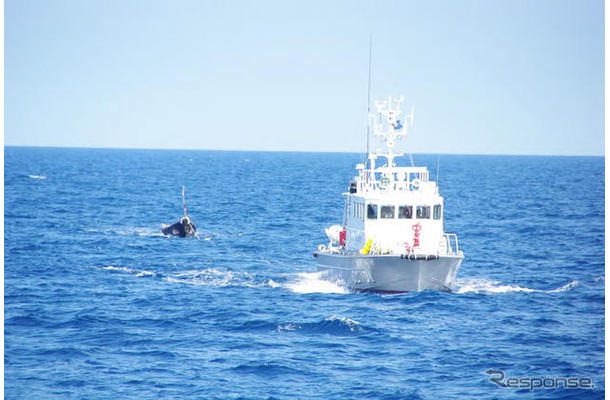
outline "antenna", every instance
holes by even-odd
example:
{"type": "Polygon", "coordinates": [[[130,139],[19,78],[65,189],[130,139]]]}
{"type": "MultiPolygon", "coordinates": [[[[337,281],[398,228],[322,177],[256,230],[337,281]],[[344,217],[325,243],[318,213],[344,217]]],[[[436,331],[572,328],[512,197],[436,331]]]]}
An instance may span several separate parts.
{"type": "Polygon", "coordinates": [[[368,80],[367,103],[367,121],[366,128],[367,126],[366,133],[367,134],[366,141],[366,158],[365,163],[367,162],[370,154],[370,119],[369,121],[370,115],[371,81],[371,73],[372,49],[373,35],[370,33],[369,50],[368,75],[368,80]]]}
{"type": "Polygon", "coordinates": [[[410,127],[413,128],[414,126],[414,105],[413,107],[412,105],[410,114],[405,117],[405,120],[408,119],[410,120],[410,127]]]}
{"type": "Polygon", "coordinates": [[[439,153],[437,160],[437,177],[436,179],[437,189],[439,185],[440,173],[440,155],[439,153]]]}
{"type": "Polygon", "coordinates": [[[187,217],[187,206],[185,198],[185,186],[182,186],[182,196],[184,212],[184,216],[187,217]]]}

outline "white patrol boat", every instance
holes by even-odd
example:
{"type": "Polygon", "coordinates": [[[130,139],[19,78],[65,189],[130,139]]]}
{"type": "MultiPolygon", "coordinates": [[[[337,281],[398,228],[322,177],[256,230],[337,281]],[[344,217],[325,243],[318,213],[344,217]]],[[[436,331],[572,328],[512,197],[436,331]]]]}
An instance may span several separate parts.
{"type": "MultiPolygon", "coordinates": [[[[402,156],[399,146],[405,142],[408,124],[400,119],[401,112],[400,105],[404,98],[391,98],[387,101],[375,102],[377,115],[369,114],[369,124],[374,127],[373,152],[369,151],[366,164],[357,164],[358,176],[351,182],[346,197],[342,226],[336,224],[325,230],[330,242],[326,245],[320,245],[314,255],[317,259],[318,270],[323,271],[326,279],[342,280],[351,289],[390,292],[420,291],[425,289],[451,291],[452,283],[464,258],[463,252],[459,250],[457,235],[444,233],[443,220],[444,210],[443,198],[439,194],[437,183],[429,180],[429,170],[425,167],[398,167],[394,158],[402,156]]],[[[413,110],[407,117],[413,123],[413,110]]]]}

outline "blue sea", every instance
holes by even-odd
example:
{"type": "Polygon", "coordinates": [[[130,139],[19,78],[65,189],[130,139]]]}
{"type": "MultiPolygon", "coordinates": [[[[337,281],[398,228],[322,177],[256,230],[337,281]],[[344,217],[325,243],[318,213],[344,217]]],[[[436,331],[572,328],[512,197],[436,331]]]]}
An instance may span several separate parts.
{"type": "Polygon", "coordinates": [[[445,199],[446,232],[457,233],[466,256],[452,293],[428,291],[398,294],[352,293],[338,282],[324,281],[317,273],[312,251],[327,240],[323,229],[341,221],[343,197],[362,154],[85,149],[5,147],[4,199],[4,394],[7,399],[475,399],[600,399],[604,397],[604,304],[605,300],[604,157],[413,155],[414,164],[428,166],[445,199]],[[198,225],[199,237],[188,240],[161,236],[160,224],[175,222],[182,214],[181,186],[185,185],[190,218],[198,225]],[[589,379],[593,388],[567,388],[557,378],[589,379]],[[491,380],[501,375],[486,371],[502,371],[504,384],[512,379],[530,386],[502,387],[491,380]]]}

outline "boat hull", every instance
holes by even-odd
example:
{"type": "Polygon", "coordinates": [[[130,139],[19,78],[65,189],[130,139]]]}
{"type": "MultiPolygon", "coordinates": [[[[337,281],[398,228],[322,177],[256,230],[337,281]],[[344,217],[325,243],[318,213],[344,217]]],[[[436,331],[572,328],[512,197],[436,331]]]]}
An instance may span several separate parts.
{"type": "Polygon", "coordinates": [[[451,291],[453,282],[463,259],[463,255],[439,256],[424,256],[412,257],[396,255],[367,255],[318,252],[316,254],[318,271],[323,271],[326,279],[344,281],[350,289],[358,291],[403,292],[429,290],[451,291]]]}
{"type": "Polygon", "coordinates": [[[190,238],[196,235],[196,227],[191,221],[191,220],[185,217],[179,221],[171,225],[164,225],[161,230],[163,234],[169,236],[173,236],[185,238],[190,238]]]}

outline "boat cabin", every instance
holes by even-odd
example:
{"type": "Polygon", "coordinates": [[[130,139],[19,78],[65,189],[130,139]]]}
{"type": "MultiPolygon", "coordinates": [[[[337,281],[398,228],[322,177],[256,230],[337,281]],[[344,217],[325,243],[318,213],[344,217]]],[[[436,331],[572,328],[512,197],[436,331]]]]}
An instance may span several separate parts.
{"type": "MultiPolygon", "coordinates": [[[[356,252],[363,254],[446,254],[453,251],[451,242],[455,235],[445,234],[443,224],[443,198],[439,195],[437,183],[429,180],[429,170],[425,167],[400,167],[396,165],[395,158],[403,155],[398,146],[404,143],[407,132],[407,123],[403,123],[398,119],[401,113],[400,104],[404,98],[391,98],[387,101],[375,103],[379,115],[370,115],[370,122],[374,129],[374,146],[381,145],[385,148],[376,148],[374,152],[368,152],[366,163],[356,165],[358,174],[350,184],[348,192],[344,193],[346,197],[343,222],[338,242],[343,251],[356,252]]],[[[405,118],[413,120],[413,111],[405,118]]],[[[457,252],[457,237],[455,237],[455,248],[457,252]]]]}
{"type": "Polygon", "coordinates": [[[391,176],[376,173],[361,169],[361,174],[350,185],[350,190],[346,195],[344,218],[345,235],[344,246],[347,251],[365,251],[383,254],[399,254],[415,252],[436,253],[440,242],[444,241],[443,232],[443,199],[438,193],[436,183],[428,181],[428,171],[423,172],[421,168],[395,168],[391,176]]]}

